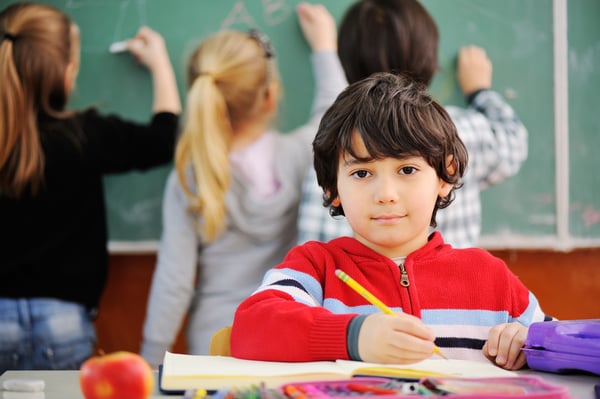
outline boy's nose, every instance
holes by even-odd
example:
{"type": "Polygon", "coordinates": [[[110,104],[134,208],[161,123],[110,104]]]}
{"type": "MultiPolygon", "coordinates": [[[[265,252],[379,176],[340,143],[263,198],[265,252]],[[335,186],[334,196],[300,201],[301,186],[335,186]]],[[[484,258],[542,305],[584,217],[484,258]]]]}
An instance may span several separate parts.
{"type": "Polygon", "coordinates": [[[381,177],[379,180],[379,183],[376,188],[375,196],[375,200],[379,203],[394,203],[398,201],[399,197],[397,187],[393,183],[392,178],[381,177]]]}

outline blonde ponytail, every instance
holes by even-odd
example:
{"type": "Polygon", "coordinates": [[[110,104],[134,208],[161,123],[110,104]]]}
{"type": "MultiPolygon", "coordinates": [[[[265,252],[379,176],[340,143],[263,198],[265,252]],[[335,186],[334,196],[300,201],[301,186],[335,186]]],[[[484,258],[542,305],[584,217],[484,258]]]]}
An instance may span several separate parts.
{"type": "Polygon", "coordinates": [[[221,232],[226,215],[224,199],[230,184],[230,176],[228,155],[232,132],[228,119],[226,107],[224,100],[211,77],[205,76],[197,79],[192,85],[187,96],[188,112],[186,116],[186,123],[176,150],[176,163],[179,180],[191,202],[190,211],[203,216],[203,232],[207,241],[212,241],[221,232]],[[196,192],[192,191],[188,185],[189,176],[186,176],[186,167],[190,163],[192,168],[192,177],[196,192]]]}
{"type": "Polygon", "coordinates": [[[233,135],[237,126],[256,117],[263,102],[268,85],[274,82],[279,83],[274,61],[257,40],[248,34],[235,31],[221,31],[201,43],[190,58],[188,66],[188,77],[189,87],[187,96],[184,127],[177,146],[175,162],[179,180],[190,202],[190,212],[201,217],[200,231],[208,242],[214,241],[225,228],[227,212],[225,198],[230,186],[231,177],[229,157],[233,135]]]}

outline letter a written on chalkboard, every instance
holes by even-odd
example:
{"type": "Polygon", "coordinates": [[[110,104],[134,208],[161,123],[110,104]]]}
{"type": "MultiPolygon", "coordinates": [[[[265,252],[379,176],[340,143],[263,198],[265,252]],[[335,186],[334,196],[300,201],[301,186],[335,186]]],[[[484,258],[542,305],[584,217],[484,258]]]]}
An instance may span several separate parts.
{"type": "Polygon", "coordinates": [[[248,27],[253,27],[257,26],[255,21],[250,14],[241,0],[235,3],[233,9],[229,13],[225,20],[222,22],[221,27],[224,29],[229,28],[234,25],[242,25],[248,27]]]}

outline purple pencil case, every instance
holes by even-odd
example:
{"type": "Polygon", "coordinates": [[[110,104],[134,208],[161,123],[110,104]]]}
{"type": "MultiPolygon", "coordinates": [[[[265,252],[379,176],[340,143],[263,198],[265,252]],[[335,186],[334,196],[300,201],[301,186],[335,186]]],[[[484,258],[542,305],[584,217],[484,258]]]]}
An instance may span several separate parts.
{"type": "MultiPolygon", "coordinates": [[[[543,399],[571,399],[567,387],[548,383],[536,376],[517,376],[510,377],[471,378],[461,377],[435,377],[423,378],[418,382],[405,382],[387,378],[369,377],[371,378],[358,377],[333,381],[308,381],[291,384],[296,394],[287,394],[287,397],[295,397],[303,399],[404,399],[418,398],[424,396],[433,397],[446,396],[450,398],[479,399],[511,399],[516,398],[543,399]]],[[[286,392],[288,385],[280,387],[281,391],[286,392]]]]}
{"type": "Polygon", "coordinates": [[[528,336],[526,340],[524,350],[529,367],[533,369],[557,373],[570,373],[582,371],[600,375],[600,319],[589,319],[587,320],[576,320],[554,321],[534,323],[529,327],[528,336]]]}

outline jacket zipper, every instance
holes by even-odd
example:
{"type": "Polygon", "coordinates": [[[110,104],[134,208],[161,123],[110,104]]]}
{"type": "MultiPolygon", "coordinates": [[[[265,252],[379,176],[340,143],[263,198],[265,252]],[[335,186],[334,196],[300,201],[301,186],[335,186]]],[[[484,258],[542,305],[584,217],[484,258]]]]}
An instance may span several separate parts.
{"type": "Polygon", "coordinates": [[[407,288],[405,287],[409,287],[410,283],[406,269],[404,265],[404,263],[400,263],[399,266],[401,274],[400,283],[401,286],[407,288]]]}

